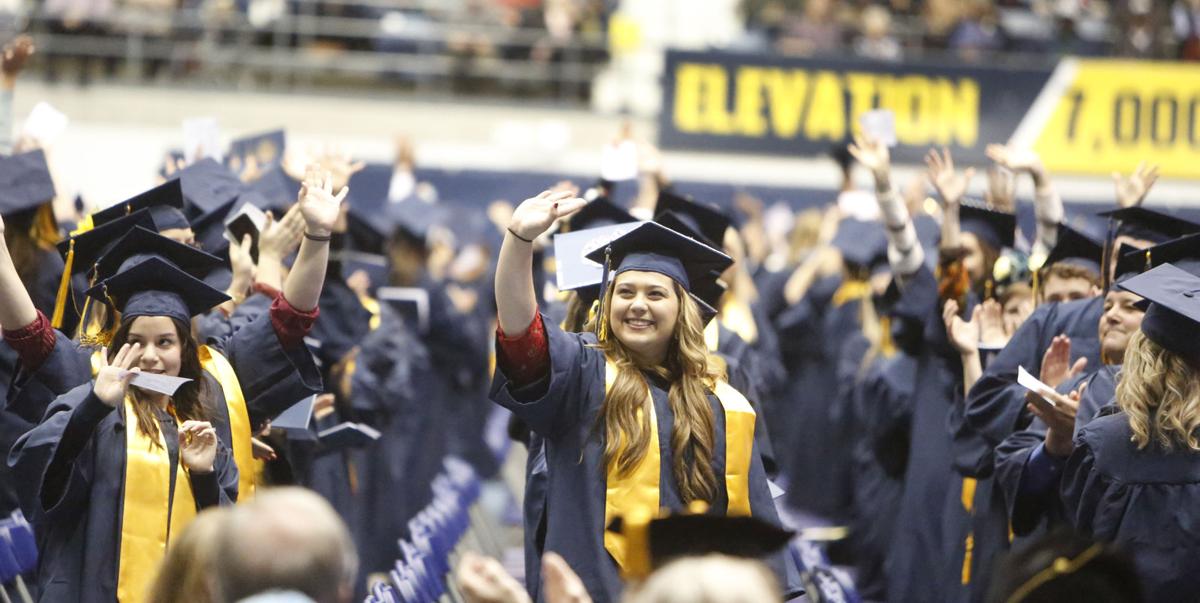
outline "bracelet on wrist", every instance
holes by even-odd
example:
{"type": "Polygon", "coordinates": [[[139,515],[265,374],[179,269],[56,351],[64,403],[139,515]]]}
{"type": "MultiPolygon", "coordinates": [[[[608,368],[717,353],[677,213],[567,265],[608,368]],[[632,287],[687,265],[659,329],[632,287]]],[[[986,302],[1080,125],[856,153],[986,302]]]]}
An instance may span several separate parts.
{"type": "Polygon", "coordinates": [[[315,235],[305,230],[304,233],[304,238],[314,241],[319,242],[329,242],[332,238],[332,234],[322,235],[315,235]]]}
{"type": "Polygon", "coordinates": [[[510,227],[508,227],[507,230],[511,235],[520,240],[524,242],[532,244],[534,240],[525,238],[518,234],[510,227]]]}

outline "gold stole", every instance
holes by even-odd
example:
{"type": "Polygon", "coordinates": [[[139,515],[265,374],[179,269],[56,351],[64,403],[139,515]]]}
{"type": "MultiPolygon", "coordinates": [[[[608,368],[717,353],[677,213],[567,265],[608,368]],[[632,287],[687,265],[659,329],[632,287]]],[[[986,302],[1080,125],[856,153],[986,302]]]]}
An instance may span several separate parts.
{"type": "Polygon", "coordinates": [[[198,353],[202,368],[213,376],[220,385],[226,402],[230,424],[233,458],[239,470],[238,489],[238,502],[247,501],[253,498],[256,486],[256,476],[261,472],[263,463],[254,458],[251,440],[252,435],[246,402],[236,373],[226,358],[220,353],[206,345],[200,347],[198,353]]]}
{"type": "Polygon", "coordinates": [[[720,314],[717,320],[728,329],[738,334],[747,344],[754,344],[758,338],[758,329],[752,312],[749,305],[731,295],[726,295],[726,301],[720,306],[720,314]]]}
{"type": "Polygon", "coordinates": [[[138,602],[144,599],[172,536],[178,534],[196,516],[196,505],[187,472],[182,463],[182,450],[176,475],[174,497],[169,501],[170,459],[163,434],[159,433],[157,447],[139,428],[131,397],[127,396],[124,403],[126,440],[126,457],[122,517],[118,564],[117,598],[120,603],[138,602]]]}
{"type": "MultiPolygon", "coordinates": [[[[961,570],[961,585],[969,585],[971,582],[971,571],[974,545],[973,538],[973,527],[968,530],[964,545],[964,553],[963,562],[961,570]]],[[[965,477],[962,480],[961,503],[969,518],[973,517],[974,503],[977,481],[975,478],[965,477]]]]}
{"type": "Polygon", "coordinates": [[[850,301],[865,299],[870,293],[869,285],[866,281],[849,280],[845,280],[835,292],[831,302],[835,307],[839,307],[850,301]]]}
{"type": "MultiPolygon", "coordinates": [[[[620,474],[615,463],[606,469],[605,529],[618,516],[625,521],[642,522],[659,515],[661,458],[655,411],[651,394],[648,388],[645,408],[649,409],[650,441],[645,455],[627,475],[620,474]]],[[[727,515],[751,515],[749,492],[749,474],[753,451],[755,412],[748,401],[737,390],[720,380],[711,389],[722,404],[725,418],[725,484],[728,500],[727,515]]],[[[632,557],[637,555],[635,547],[623,535],[604,529],[604,546],[623,571],[628,571],[632,557]]],[[[611,389],[620,371],[611,359],[606,359],[605,374],[605,393],[611,389]]],[[[638,410],[639,421],[643,410],[638,410]]]]}

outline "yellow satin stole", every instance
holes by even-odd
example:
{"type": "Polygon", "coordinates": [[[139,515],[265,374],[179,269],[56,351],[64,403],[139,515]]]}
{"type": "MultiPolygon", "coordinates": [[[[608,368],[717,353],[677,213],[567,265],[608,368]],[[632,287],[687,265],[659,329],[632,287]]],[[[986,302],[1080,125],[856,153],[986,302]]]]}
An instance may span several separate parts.
{"type": "Polygon", "coordinates": [[[732,295],[728,295],[720,308],[720,313],[717,320],[728,329],[736,333],[747,343],[752,345],[758,341],[758,328],[753,314],[749,305],[743,302],[732,295]]]}
{"type": "MultiPolygon", "coordinates": [[[[606,469],[605,528],[617,517],[632,518],[639,521],[658,516],[660,511],[660,474],[662,469],[655,409],[651,393],[647,388],[646,404],[638,413],[640,419],[643,411],[648,408],[650,441],[645,455],[627,475],[620,474],[615,463],[606,469]]],[[[727,515],[751,515],[749,492],[749,474],[753,451],[755,412],[743,395],[721,380],[710,388],[721,403],[725,419],[725,484],[728,500],[727,515]]],[[[624,572],[634,565],[632,557],[637,555],[636,543],[629,542],[624,536],[605,529],[604,544],[606,549],[624,572]]],[[[605,389],[606,395],[615,383],[619,370],[611,359],[606,359],[605,376],[605,389]]]]}
{"type": "Polygon", "coordinates": [[[187,471],[182,462],[182,451],[176,474],[174,497],[169,500],[171,465],[163,434],[159,433],[157,445],[140,430],[131,397],[126,397],[124,404],[126,440],[126,460],[118,568],[117,597],[120,603],[136,603],[145,599],[149,587],[166,552],[171,537],[181,532],[196,515],[196,505],[187,471]]]}
{"type": "Polygon", "coordinates": [[[868,283],[864,281],[846,280],[841,285],[835,292],[831,302],[835,307],[839,307],[850,301],[859,300],[864,299],[870,295],[870,288],[868,283]]]}
{"type": "Polygon", "coordinates": [[[198,354],[201,362],[202,368],[213,376],[221,387],[227,406],[230,425],[233,457],[239,470],[238,491],[238,502],[247,501],[253,498],[256,489],[257,475],[263,470],[263,463],[254,457],[251,441],[252,433],[245,399],[236,372],[226,358],[220,353],[206,345],[200,347],[198,354]]]}

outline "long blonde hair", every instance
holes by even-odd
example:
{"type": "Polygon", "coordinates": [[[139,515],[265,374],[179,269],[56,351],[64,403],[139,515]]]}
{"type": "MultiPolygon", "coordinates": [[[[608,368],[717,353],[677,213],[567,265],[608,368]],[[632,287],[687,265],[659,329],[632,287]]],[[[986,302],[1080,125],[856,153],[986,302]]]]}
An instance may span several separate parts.
{"type": "MultiPolygon", "coordinates": [[[[666,359],[662,366],[642,366],[612,333],[610,320],[603,321],[603,341],[598,346],[616,365],[618,374],[604,402],[595,427],[603,426],[605,436],[603,457],[606,467],[616,463],[619,474],[628,475],[648,451],[650,440],[649,413],[637,414],[646,402],[648,387],[643,370],[652,371],[670,382],[668,399],[674,418],[670,443],[673,456],[672,472],[684,503],[696,500],[711,502],[716,498],[718,482],[711,463],[715,440],[715,423],[707,392],[710,385],[725,378],[725,363],[707,350],[703,332],[704,327],[698,307],[681,285],[674,283],[674,291],[680,302],[680,310],[666,359]]],[[[611,312],[614,287],[610,285],[604,295],[604,311],[611,312]]]]}
{"type": "Polygon", "coordinates": [[[1200,452],[1200,439],[1196,436],[1200,424],[1200,380],[1196,369],[1183,359],[1151,340],[1140,329],[1132,334],[1127,346],[1119,382],[1116,388],[1116,403],[1127,415],[1133,435],[1131,439],[1142,450],[1153,440],[1168,451],[1178,447],[1200,452]]]}

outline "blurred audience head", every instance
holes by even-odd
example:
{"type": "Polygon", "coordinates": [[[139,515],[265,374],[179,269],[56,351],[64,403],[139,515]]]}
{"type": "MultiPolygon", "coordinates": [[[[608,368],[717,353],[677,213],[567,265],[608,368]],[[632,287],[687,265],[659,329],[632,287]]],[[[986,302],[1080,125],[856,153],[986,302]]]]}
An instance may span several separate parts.
{"type": "Polygon", "coordinates": [[[231,603],[257,594],[275,591],[293,591],[305,595],[318,603],[347,603],[351,600],[358,561],[348,529],[331,506],[317,494],[303,488],[286,487],[260,490],[255,499],[232,508],[220,528],[217,542],[220,553],[215,563],[217,588],[221,600],[231,603]]]}
{"type": "Polygon", "coordinates": [[[228,508],[211,508],[199,514],[178,537],[172,539],[172,544],[163,560],[149,594],[148,603],[172,603],[178,601],[187,601],[197,603],[212,603],[216,601],[213,591],[213,583],[218,537],[221,527],[228,518],[228,508]]]}
{"type": "Polygon", "coordinates": [[[652,573],[644,582],[631,588],[625,595],[624,603],[760,603],[782,601],[782,594],[774,576],[768,567],[761,562],[718,555],[684,558],[666,565],[652,573]]]}

